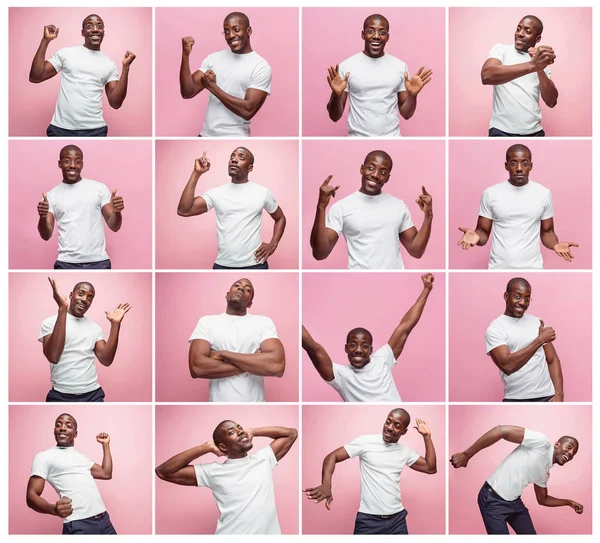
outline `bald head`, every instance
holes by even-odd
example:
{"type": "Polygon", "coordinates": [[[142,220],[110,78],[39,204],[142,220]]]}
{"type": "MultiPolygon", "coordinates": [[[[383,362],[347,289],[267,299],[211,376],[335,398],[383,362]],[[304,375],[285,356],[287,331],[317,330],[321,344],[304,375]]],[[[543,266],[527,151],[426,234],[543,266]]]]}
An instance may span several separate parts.
{"type": "Polygon", "coordinates": [[[213,432],[213,441],[217,446],[222,442],[225,428],[227,425],[236,424],[234,421],[229,420],[225,420],[220,422],[217,426],[213,432]]]}
{"type": "Polygon", "coordinates": [[[537,35],[541,35],[543,31],[543,24],[541,20],[537,17],[533,15],[527,15],[521,19],[524,20],[529,19],[533,24],[535,27],[537,35]]]}
{"type": "Polygon", "coordinates": [[[575,448],[577,451],[579,448],[579,443],[577,439],[571,436],[563,436],[559,438],[558,442],[560,445],[564,445],[568,443],[571,443],[575,448]]]}
{"type": "Polygon", "coordinates": [[[73,287],[72,292],[77,292],[81,287],[85,287],[87,289],[91,289],[95,294],[95,289],[93,285],[91,283],[87,282],[79,282],[73,287]]]}
{"type": "Polygon", "coordinates": [[[368,153],[365,158],[363,164],[365,165],[370,163],[370,161],[377,157],[379,157],[384,160],[389,162],[388,172],[389,171],[391,172],[393,166],[393,162],[391,156],[386,152],[382,150],[375,150],[368,153]]]}
{"type": "Polygon", "coordinates": [[[402,420],[404,428],[407,428],[410,424],[411,419],[410,415],[405,409],[401,408],[398,408],[391,410],[388,416],[393,417],[395,416],[400,418],[402,420]]]}
{"type": "Polygon", "coordinates": [[[367,329],[361,327],[357,327],[349,331],[347,335],[346,342],[347,343],[349,343],[351,336],[361,335],[365,335],[368,339],[371,344],[373,340],[372,335],[367,329]]]}
{"type": "Polygon", "coordinates": [[[61,418],[70,418],[73,424],[75,430],[77,430],[77,422],[76,420],[71,414],[67,413],[63,413],[59,415],[56,420],[57,421],[61,418]]]}
{"type": "Polygon", "coordinates": [[[248,157],[248,161],[249,165],[253,165],[255,160],[255,158],[252,152],[248,149],[244,147],[239,147],[235,149],[237,150],[235,151],[243,151],[248,157]]]}
{"type": "Polygon", "coordinates": [[[227,21],[238,18],[237,19],[237,23],[242,25],[246,27],[250,27],[249,19],[246,14],[245,14],[241,12],[232,12],[225,17],[224,22],[227,21]]]}
{"type": "Polygon", "coordinates": [[[506,293],[511,293],[514,289],[518,287],[522,287],[531,291],[531,285],[526,279],[522,278],[512,278],[507,284],[506,289],[506,293]]]}
{"type": "Polygon", "coordinates": [[[363,31],[367,29],[369,25],[370,21],[380,21],[385,24],[386,27],[389,32],[389,22],[386,17],[380,14],[374,14],[369,16],[364,20],[363,25],[363,31]]]}
{"type": "Polygon", "coordinates": [[[529,157],[530,162],[532,158],[532,153],[528,147],[522,144],[516,144],[509,147],[506,152],[506,162],[510,161],[509,160],[510,155],[514,153],[524,153],[528,155],[529,157]]]}
{"type": "Polygon", "coordinates": [[[70,153],[78,153],[83,159],[83,153],[81,149],[77,146],[71,144],[64,147],[60,150],[59,158],[61,159],[66,155],[70,153]]]}

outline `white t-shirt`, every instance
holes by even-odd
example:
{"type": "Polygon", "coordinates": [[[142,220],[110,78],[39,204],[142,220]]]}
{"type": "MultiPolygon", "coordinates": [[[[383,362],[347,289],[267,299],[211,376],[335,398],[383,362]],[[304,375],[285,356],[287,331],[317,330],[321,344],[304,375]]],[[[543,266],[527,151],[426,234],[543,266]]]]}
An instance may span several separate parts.
{"type": "Polygon", "coordinates": [[[333,204],[326,217],[326,227],[334,230],[338,234],[343,233],[347,243],[349,263],[348,269],[404,269],[400,248],[399,234],[404,231],[414,226],[407,206],[403,201],[387,193],[382,193],[376,196],[370,196],[358,191],[333,204]]]}
{"type": "MultiPolygon", "coordinates": [[[[104,339],[101,328],[94,322],[84,316],[79,318],[67,313],[66,322],[65,345],[58,364],[49,363],[52,387],[61,393],[76,394],[82,394],[96,390],[100,387],[96,370],[94,349],[97,342],[104,339]]],[[[43,338],[52,333],[57,319],[57,314],[45,319],[42,323],[39,334],[38,341],[43,344],[43,338]]]]}
{"type": "Polygon", "coordinates": [[[258,264],[253,255],[261,244],[262,209],[274,214],[278,205],[271,191],[267,188],[249,181],[245,183],[238,184],[231,182],[209,190],[202,194],[208,210],[214,207],[217,217],[217,231],[218,253],[216,263],[223,266],[234,267],[244,267],[258,264]]]}
{"type": "MultiPolygon", "coordinates": [[[[244,316],[230,315],[226,313],[206,316],[200,318],[189,340],[190,344],[194,339],[202,339],[209,342],[212,350],[218,351],[223,350],[244,354],[253,354],[259,348],[261,343],[267,339],[278,337],[274,323],[270,318],[248,313],[244,316]]],[[[219,379],[209,379],[209,402],[265,402],[264,377],[247,373],[242,374],[219,379]]]]}
{"type": "Polygon", "coordinates": [[[37,476],[43,478],[53,487],[60,498],[67,497],[71,499],[73,511],[71,515],[63,519],[65,523],[87,518],[104,512],[106,509],[90,470],[94,464],[87,456],[79,452],[73,447],[61,447],[55,446],[50,449],[39,453],[35,456],[29,476],[37,476]]]}
{"type": "Polygon", "coordinates": [[[507,180],[487,188],[483,193],[480,204],[479,215],[492,220],[492,241],[489,259],[489,269],[522,269],[526,268],[543,269],[543,260],[540,249],[540,233],[541,221],[552,218],[554,214],[551,191],[536,182],[530,181],[522,187],[516,187],[507,180]]]}
{"type": "Polygon", "coordinates": [[[545,435],[539,432],[525,429],[523,442],[506,457],[501,464],[487,481],[497,494],[507,501],[513,501],[520,497],[524,489],[528,484],[533,483],[545,489],[550,475],[549,471],[553,464],[553,446],[545,435]]]}
{"type": "Polygon", "coordinates": [[[75,130],[100,128],[106,125],[102,113],[102,95],[106,84],[112,81],[119,80],[119,73],[116,65],[104,52],[91,50],[81,45],[60,49],[48,59],[58,73],[62,70],[59,93],[53,118],[51,124],[64,129],[75,130]]]}
{"type": "MultiPolygon", "coordinates": [[[[541,121],[541,109],[539,104],[540,94],[540,85],[538,73],[534,72],[500,85],[494,85],[493,96],[493,109],[489,127],[496,128],[505,132],[522,135],[531,134],[542,130],[541,121]]],[[[528,62],[532,59],[527,52],[518,52],[513,45],[495,44],[486,58],[494,58],[500,60],[503,65],[509,66],[528,62]]],[[[544,70],[549,79],[551,76],[551,69],[547,66],[544,70]]]]}
{"type": "Polygon", "coordinates": [[[358,511],[362,513],[380,515],[388,515],[397,513],[405,509],[401,501],[400,481],[400,475],[405,466],[410,466],[418,460],[420,455],[401,443],[385,443],[381,434],[361,436],[344,446],[350,458],[360,456],[361,490],[360,505],[358,511]]]}
{"type": "Polygon", "coordinates": [[[351,365],[342,365],[333,363],[334,380],[328,382],[340,395],[345,402],[388,402],[393,403],[402,402],[392,375],[392,368],[397,362],[390,345],[386,344],[371,355],[369,363],[362,368],[356,368],[351,365]]]}
{"type": "MultiPolygon", "coordinates": [[[[499,373],[504,385],[504,399],[530,399],[555,395],[555,390],[549,372],[543,345],[537,350],[532,358],[519,370],[507,376],[500,369],[499,373]]],[[[540,319],[531,315],[525,314],[519,319],[502,314],[490,324],[485,333],[486,341],[486,354],[490,354],[491,350],[501,345],[506,345],[512,353],[523,349],[532,343],[539,334],[540,319]]]]}
{"type": "Polygon", "coordinates": [[[108,259],[102,212],[102,207],[110,203],[111,193],[105,185],[96,181],[83,178],[79,182],[68,184],[63,182],[50,190],[47,194],[49,212],[54,215],[58,230],[58,260],[73,263],[83,263],[96,262],[108,259]]]}
{"type": "MultiPolygon", "coordinates": [[[[216,84],[226,93],[237,98],[243,99],[248,89],[253,88],[270,94],[271,88],[272,70],[267,61],[254,51],[246,54],[236,54],[227,49],[211,54],[203,60],[199,70],[203,72],[211,70],[216,74],[216,84]]],[[[245,120],[228,109],[214,95],[210,94],[201,135],[205,137],[216,137],[220,136],[229,137],[246,137],[250,135],[250,121],[245,120]]]]}
{"type": "Polygon", "coordinates": [[[402,61],[389,54],[376,58],[371,58],[361,52],[339,63],[340,77],[345,78],[347,72],[350,72],[347,89],[350,100],[350,106],[348,120],[348,136],[400,136],[398,98],[398,93],[405,90],[404,72],[408,72],[407,65],[402,61]]]}
{"type": "Polygon", "coordinates": [[[220,513],[215,534],[282,534],[278,521],[273,482],[272,471],[278,464],[272,449],[269,445],[255,454],[236,459],[228,459],[223,463],[215,463],[194,465],[198,486],[211,488],[220,513]]]}

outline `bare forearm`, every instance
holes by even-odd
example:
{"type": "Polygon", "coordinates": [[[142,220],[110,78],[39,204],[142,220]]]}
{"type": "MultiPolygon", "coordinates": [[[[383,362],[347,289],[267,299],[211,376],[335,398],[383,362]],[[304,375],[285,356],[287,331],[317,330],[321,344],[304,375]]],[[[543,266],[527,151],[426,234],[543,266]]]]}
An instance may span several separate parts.
{"type": "Polygon", "coordinates": [[[110,95],[109,102],[110,106],[115,109],[119,109],[123,103],[126,97],[127,93],[128,82],[129,66],[127,65],[123,65],[120,77],[110,95]]]}
{"type": "Polygon", "coordinates": [[[553,229],[541,233],[541,241],[544,246],[545,247],[553,251],[555,245],[559,243],[558,238],[553,229]]]}
{"type": "Polygon", "coordinates": [[[482,83],[485,85],[501,85],[528,74],[532,73],[536,71],[535,67],[531,61],[519,64],[511,65],[503,65],[501,64],[488,66],[483,69],[481,75],[482,83]]]}
{"type": "Polygon", "coordinates": [[[219,99],[224,106],[232,112],[245,120],[249,121],[256,114],[257,110],[249,100],[235,97],[227,93],[215,84],[214,84],[207,88],[213,95],[219,99]]]}
{"type": "Polygon", "coordinates": [[[286,224],[286,219],[283,214],[279,219],[274,222],[273,229],[273,233],[272,238],[270,242],[272,244],[278,245],[279,242],[284,232],[286,224]]]}
{"type": "Polygon", "coordinates": [[[38,225],[37,228],[40,235],[44,240],[49,240],[53,233],[53,226],[49,222],[47,217],[39,217],[38,225]]]}
{"type": "Polygon", "coordinates": [[[184,99],[193,97],[194,93],[194,84],[189,64],[189,55],[183,54],[181,62],[179,79],[180,83],[180,91],[181,95],[184,99]]]}
{"type": "Polygon", "coordinates": [[[322,260],[328,256],[330,252],[328,245],[326,233],[326,206],[318,205],[317,206],[314,223],[311,232],[310,242],[314,258],[318,260],[322,260]]]}
{"type": "Polygon", "coordinates": [[[215,359],[204,355],[199,355],[190,360],[189,365],[190,373],[193,378],[218,379],[239,375],[246,372],[233,364],[220,360],[215,359]]]}
{"type": "Polygon", "coordinates": [[[555,391],[555,396],[560,399],[564,399],[563,378],[561,364],[559,358],[555,356],[554,360],[548,361],[548,366],[549,372],[555,391]]]}
{"type": "Polygon", "coordinates": [[[479,236],[479,240],[477,243],[478,246],[484,246],[487,242],[489,238],[489,233],[480,228],[475,228],[475,233],[479,236]]]}
{"type": "Polygon", "coordinates": [[[30,82],[36,83],[41,81],[44,73],[44,69],[46,58],[46,54],[49,43],[49,40],[42,38],[39,46],[34,56],[31,67],[29,77],[30,82]]]}
{"type": "Polygon", "coordinates": [[[326,456],[323,462],[322,473],[322,483],[331,486],[332,482],[332,477],[335,470],[336,464],[335,454],[331,453],[326,456]]]}
{"type": "Polygon", "coordinates": [[[159,466],[155,470],[156,474],[162,479],[166,478],[173,475],[178,471],[188,465],[194,460],[212,451],[213,447],[205,442],[204,444],[193,447],[174,456],[159,466]]]}
{"type": "Polygon", "coordinates": [[[419,321],[421,317],[428,298],[431,292],[431,288],[423,288],[423,289],[414,305],[409,310],[404,316],[399,324],[402,326],[409,332],[414,328],[419,321]]]}
{"type": "Polygon", "coordinates": [[[249,430],[251,434],[255,437],[265,437],[273,439],[285,438],[289,438],[297,434],[297,430],[292,428],[283,427],[275,426],[270,427],[253,428],[249,430]]]}
{"type": "Polygon", "coordinates": [[[400,106],[399,110],[402,117],[407,120],[411,118],[416,110],[417,102],[417,96],[411,96],[410,93],[404,103],[400,106]]]}
{"type": "Polygon", "coordinates": [[[538,501],[539,504],[546,507],[552,507],[571,506],[572,500],[566,499],[562,499],[553,497],[553,496],[548,495],[543,499],[538,501]]]}
{"type": "Polygon", "coordinates": [[[486,433],[482,436],[465,451],[469,458],[471,458],[483,449],[489,447],[497,442],[502,439],[504,435],[502,431],[502,426],[496,426],[491,430],[486,433]]]}
{"type": "Polygon", "coordinates": [[[540,84],[540,93],[542,98],[544,102],[548,107],[553,108],[557,103],[558,96],[558,92],[554,84],[546,74],[543,70],[537,72],[538,73],[540,84]]]}
{"type": "Polygon", "coordinates": [[[421,258],[425,251],[431,234],[431,230],[433,215],[432,213],[426,213],[421,228],[413,239],[407,250],[412,257],[417,258],[421,258]]]}
{"type": "Polygon", "coordinates": [[[535,338],[533,342],[523,349],[510,354],[503,358],[500,364],[501,369],[506,375],[510,375],[521,369],[532,358],[539,348],[543,345],[539,338],[535,338]]]}
{"type": "Polygon", "coordinates": [[[50,363],[57,364],[61,357],[64,349],[66,333],[66,321],[67,309],[59,309],[57,318],[53,330],[45,344],[44,349],[44,354],[50,363]]]}
{"type": "Polygon", "coordinates": [[[202,175],[195,169],[194,169],[191,174],[189,179],[181,195],[177,210],[178,215],[184,216],[188,216],[193,207],[195,197],[195,193],[198,181],[202,175]]]}
{"type": "Polygon", "coordinates": [[[431,435],[424,436],[425,452],[425,460],[429,469],[429,473],[432,474],[437,472],[437,463],[435,450],[431,435]]]}
{"type": "Polygon", "coordinates": [[[28,507],[37,512],[43,514],[56,515],[55,504],[51,504],[41,496],[32,491],[27,494],[26,500],[28,507]]]}
{"type": "Polygon", "coordinates": [[[221,351],[222,356],[241,370],[259,376],[272,376],[281,377],[283,374],[283,369],[284,361],[281,354],[275,351],[269,352],[264,352],[248,354],[237,353],[228,351],[221,351]]]}
{"type": "Polygon", "coordinates": [[[342,117],[344,110],[343,94],[337,95],[333,90],[330,99],[327,105],[329,116],[332,121],[336,122],[342,117]]]}
{"type": "Polygon", "coordinates": [[[113,466],[111,453],[109,444],[103,444],[103,458],[101,466],[106,475],[109,480],[112,476],[113,466]]]}
{"type": "Polygon", "coordinates": [[[114,360],[116,353],[118,345],[119,336],[120,328],[120,324],[111,323],[111,327],[108,339],[104,348],[100,354],[99,352],[98,358],[101,364],[107,367],[111,365],[114,360]]]}
{"type": "Polygon", "coordinates": [[[108,227],[111,231],[115,232],[119,231],[122,225],[122,213],[120,212],[113,211],[110,217],[107,222],[108,227]]]}

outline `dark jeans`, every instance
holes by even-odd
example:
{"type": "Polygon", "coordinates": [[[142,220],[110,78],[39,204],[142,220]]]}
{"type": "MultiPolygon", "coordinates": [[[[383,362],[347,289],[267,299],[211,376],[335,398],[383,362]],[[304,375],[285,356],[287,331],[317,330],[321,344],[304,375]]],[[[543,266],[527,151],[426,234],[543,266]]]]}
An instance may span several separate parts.
{"type": "Polygon", "coordinates": [[[536,534],[529,512],[523,503],[520,497],[513,501],[507,501],[500,497],[486,481],[482,487],[478,496],[478,503],[485,526],[486,530],[489,535],[500,534],[509,535],[508,524],[512,527],[516,534],[536,534]]]}
{"type": "Polygon", "coordinates": [[[216,263],[215,262],[212,269],[230,270],[243,269],[269,269],[268,261],[263,263],[244,267],[228,267],[220,265],[216,263]]]}
{"type": "Polygon", "coordinates": [[[54,269],[111,269],[112,265],[110,259],[105,260],[96,262],[80,263],[73,263],[65,262],[57,260],[54,264],[54,269]]]}
{"type": "Polygon", "coordinates": [[[407,523],[406,522],[407,511],[406,509],[395,514],[389,515],[375,515],[358,512],[356,517],[354,531],[354,535],[381,534],[408,535],[407,523]]]}
{"type": "Polygon", "coordinates": [[[47,129],[46,133],[48,137],[107,137],[108,128],[106,125],[103,127],[91,129],[86,129],[74,130],[61,128],[54,125],[50,124],[47,129]]]}
{"type": "Polygon", "coordinates": [[[528,399],[503,399],[503,402],[548,402],[554,396],[547,396],[545,397],[534,398],[528,399]]]}
{"type": "Polygon", "coordinates": [[[537,132],[529,134],[520,134],[508,133],[495,128],[490,128],[488,135],[490,137],[545,137],[545,133],[543,129],[537,132]]]}
{"type": "Polygon", "coordinates": [[[99,388],[88,393],[78,394],[62,393],[53,389],[49,391],[46,397],[46,402],[104,402],[105,394],[102,388],[100,386],[99,388]]]}
{"type": "Polygon", "coordinates": [[[86,534],[105,535],[118,535],[110,520],[109,514],[105,512],[98,515],[84,519],[72,521],[64,524],[62,534],[65,535],[82,535],[86,534]]]}

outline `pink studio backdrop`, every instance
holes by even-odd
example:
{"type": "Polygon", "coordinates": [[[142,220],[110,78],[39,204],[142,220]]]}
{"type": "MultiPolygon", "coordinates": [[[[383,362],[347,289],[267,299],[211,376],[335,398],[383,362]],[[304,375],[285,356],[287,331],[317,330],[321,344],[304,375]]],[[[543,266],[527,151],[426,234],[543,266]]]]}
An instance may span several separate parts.
{"type": "MultiPolygon", "coordinates": [[[[84,164],[82,176],[105,184],[111,192],[117,188],[117,194],[124,198],[125,206],[122,227],[118,232],[112,232],[103,220],[107,244],[107,249],[113,268],[150,269],[152,264],[152,144],[148,141],[119,141],[109,140],[89,140],[77,142],[84,155],[84,164]]],[[[42,192],[46,193],[62,182],[62,172],[57,166],[60,150],[68,143],[54,140],[18,141],[9,141],[9,249],[10,269],[52,269],[58,254],[58,228],[56,224],[52,238],[45,242],[36,230],[39,218],[36,205],[42,200],[42,192]]]]}
{"type": "MultiPolygon", "coordinates": [[[[294,141],[253,141],[249,144],[247,140],[223,141],[203,139],[199,142],[193,141],[157,141],[156,149],[156,267],[173,269],[194,268],[211,269],[218,253],[216,231],[216,216],[213,209],[203,216],[191,217],[181,217],[177,215],[177,208],[181,195],[194,167],[195,160],[205,152],[211,163],[211,170],[202,176],[198,182],[195,195],[199,196],[205,191],[231,182],[227,168],[230,156],[234,149],[241,146],[247,147],[255,156],[254,170],[249,174],[249,180],[270,188],[286,217],[286,228],[277,250],[268,260],[270,268],[298,269],[299,195],[298,170],[298,143],[294,141]]],[[[262,240],[267,242],[271,240],[274,222],[267,212],[263,210],[262,240]]]]}
{"type": "Polygon", "coordinates": [[[195,42],[190,58],[190,68],[193,74],[208,55],[229,48],[222,34],[224,16],[235,11],[241,11],[248,16],[253,32],[251,38],[251,48],[268,61],[272,69],[272,84],[271,93],[250,124],[252,136],[298,136],[299,70],[298,8],[257,8],[213,7],[207,8],[156,8],[156,134],[160,136],[197,136],[201,131],[209,94],[206,90],[192,100],[185,100],[180,96],[179,81],[182,48],[181,37],[194,36],[195,42]]]}
{"type": "Polygon", "coordinates": [[[155,327],[156,349],[156,402],[209,402],[208,379],[194,379],[190,376],[188,363],[189,345],[188,341],[201,316],[222,314],[226,308],[225,296],[234,282],[243,277],[250,279],[255,287],[255,297],[249,310],[251,314],[267,316],[274,321],[278,335],[285,349],[286,364],[284,376],[280,378],[265,377],[266,400],[270,402],[298,402],[298,351],[299,347],[298,296],[298,273],[287,273],[249,272],[243,270],[239,272],[211,273],[158,273],[156,277],[156,322],[155,327]]]}
{"type": "MultiPolygon", "coordinates": [[[[61,534],[63,520],[49,515],[40,514],[27,507],[25,497],[28,480],[35,455],[56,445],[53,433],[55,419],[66,411],[78,421],[78,435],[75,439],[75,448],[96,463],[102,464],[102,447],[96,440],[96,435],[102,431],[110,435],[110,448],[113,461],[113,478],[107,481],[97,480],[97,485],[112,522],[118,534],[152,534],[152,412],[150,406],[106,406],[71,404],[68,409],[58,406],[9,406],[9,463],[8,476],[9,534],[61,534]]],[[[51,503],[55,503],[59,498],[52,486],[46,482],[42,497],[51,503]]]]}
{"type": "MultiPolygon", "coordinates": [[[[122,322],[117,353],[112,365],[106,368],[96,361],[99,382],[106,394],[106,402],[148,402],[152,400],[152,278],[150,274],[151,273],[62,272],[49,275],[56,281],[60,293],[67,296],[78,281],[89,281],[95,286],[96,298],[85,316],[101,327],[107,341],[110,330],[110,323],[106,318],[105,311],[113,311],[120,302],[129,302],[132,306],[122,322]]],[[[45,273],[11,273],[9,277],[9,304],[11,317],[9,327],[9,401],[14,402],[43,402],[51,387],[49,363],[43,355],[41,343],[37,340],[43,320],[57,313],[57,306],[52,295],[52,289],[45,273]]]]}
{"type": "MultiPolygon", "coordinates": [[[[344,348],[348,331],[356,327],[364,327],[372,333],[374,340],[373,348],[374,352],[387,342],[404,315],[416,301],[423,288],[419,273],[402,274],[382,273],[365,275],[360,273],[334,274],[312,274],[303,275],[303,323],[315,340],[323,346],[335,363],[349,365],[344,348]],[[362,301],[357,305],[357,296],[362,301]]],[[[445,401],[445,274],[436,272],[433,290],[429,297],[420,321],[411,333],[393,371],[394,379],[400,395],[404,401],[445,401]]],[[[320,377],[306,353],[302,350],[303,401],[343,401],[338,393],[320,377]]]]}
{"type": "Polygon", "coordinates": [[[364,41],[360,38],[364,20],[371,14],[379,13],[385,16],[390,24],[390,38],[384,53],[397,57],[406,63],[412,77],[422,65],[433,71],[432,79],[418,96],[417,110],[409,121],[400,118],[400,128],[403,136],[445,136],[445,89],[446,73],[445,50],[445,10],[440,8],[343,8],[308,8],[303,11],[303,136],[348,136],[347,119],[349,107],[348,100],[343,117],[335,123],[330,120],[326,109],[331,93],[327,80],[327,69],[364,50],[364,41]],[[422,31],[423,27],[427,27],[427,32],[422,31]]]}
{"type": "Polygon", "coordinates": [[[485,351],[485,332],[490,323],[505,311],[504,291],[509,280],[514,277],[525,277],[532,286],[531,302],[527,313],[543,320],[545,325],[555,328],[557,338],[553,343],[561,362],[564,384],[565,402],[592,402],[592,335],[591,274],[586,273],[570,274],[537,272],[539,273],[516,273],[450,273],[449,322],[450,343],[449,348],[449,386],[450,402],[478,402],[503,401],[503,388],[498,369],[485,351]]]}
{"type": "MultiPolygon", "coordinates": [[[[269,426],[281,426],[299,429],[298,406],[229,406],[157,406],[156,411],[156,466],[161,464],[176,454],[212,439],[212,431],[223,419],[231,419],[248,429],[269,426]]],[[[211,491],[207,488],[179,486],[161,480],[156,477],[156,534],[213,534],[216,528],[219,513],[211,491]]],[[[301,494],[298,483],[299,461],[299,438],[274,470],[273,475],[277,512],[282,534],[298,534],[298,502],[301,494]]],[[[210,454],[195,460],[192,464],[223,462],[223,458],[210,454]]],[[[270,438],[256,437],[252,454],[271,444],[270,438]]]]}
{"type": "Polygon", "coordinates": [[[545,25],[540,44],[552,46],[556,54],[556,61],[551,67],[553,80],[559,92],[558,104],[552,109],[548,108],[540,98],[542,113],[542,124],[547,136],[592,136],[592,18],[591,8],[547,8],[541,7],[481,8],[449,8],[449,99],[450,109],[449,124],[451,136],[487,136],[492,109],[492,86],[484,86],[481,82],[481,69],[492,47],[498,43],[510,45],[514,43],[514,32],[520,20],[526,15],[531,14],[540,18],[545,25]],[[572,73],[577,73],[579,77],[573,78],[572,73]]]}
{"type": "Polygon", "coordinates": [[[152,8],[76,7],[55,7],[45,8],[35,7],[31,8],[10,8],[9,13],[9,136],[45,136],[54,112],[61,76],[60,72],[50,80],[37,84],[29,83],[29,72],[33,58],[40,43],[45,25],[53,24],[61,29],[59,35],[48,47],[46,60],[59,49],[83,44],[81,29],[83,19],[94,12],[100,15],[105,23],[106,33],[100,49],[115,63],[120,75],[122,70],[122,61],[127,50],[137,55],[130,69],[127,96],[121,108],[116,110],[109,106],[105,92],[103,96],[103,115],[109,130],[108,136],[152,136],[152,8]]]}
{"type": "MultiPolygon", "coordinates": [[[[407,467],[402,472],[400,482],[402,502],[408,512],[407,521],[409,534],[445,534],[445,528],[445,410],[444,406],[409,405],[405,407],[411,416],[411,425],[406,435],[399,441],[424,457],[425,448],[422,436],[414,428],[414,418],[420,418],[426,421],[431,430],[437,458],[437,473],[433,475],[419,473],[407,467]]],[[[302,489],[320,485],[323,459],[330,452],[349,443],[361,435],[380,434],[388,413],[396,406],[303,406],[303,450],[309,450],[310,454],[303,454],[302,489]]],[[[358,458],[351,458],[337,465],[332,481],[332,491],[334,499],[328,512],[323,502],[316,504],[302,495],[302,534],[352,534],[360,500],[360,471],[358,458]]]]}
{"type": "Polygon", "coordinates": [[[368,153],[374,150],[381,149],[388,153],[394,162],[390,178],[382,190],[403,200],[409,208],[413,222],[417,229],[421,228],[424,215],[415,201],[421,193],[422,184],[432,196],[434,216],[431,235],[426,251],[421,260],[410,257],[401,244],[401,249],[404,265],[408,269],[441,269],[445,267],[445,154],[443,141],[376,141],[351,139],[340,141],[303,141],[302,237],[302,268],[315,269],[344,269],[348,267],[347,246],[342,234],[331,254],[324,260],[318,261],[313,258],[310,246],[310,234],[314,221],[320,186],[329,175],[334,174],[330,184],[341,187],[328,205],[328,210],[339,200],[359,190],[361,185],[360,167],[368,153]]]}
{"type": "MultiPolygon", "coordinates": [[[[570,264],[540,244],[545,269],[590,269],[592,265],[592,229],[591,225],[592,205],[592,180],[591,176],[592,150],[591,141],[572,141],[536,140],[531,139],[525,143],[531,150],[534,167],[530,174],[530,180],[535,181],[550,189],[552,193],[555,229],[560,241],[575,241],[581,247],[571,249],[576,259],[570,264]],[[571,157],[567,161],[561,157],[571,157]]],[[[481,195],[486,188],[508,179],[508,173],[504,168],[506,151],[512,142],[493,139],[489,141],[450,141],[449,200],[450,204],[449,237],[450,268],[470,268],[487,269],[491,240],[483,247],[477,247],[464,251],[457,243],[462,234],[457,227],[476,228],[481,195]]]]}
{"type": "MultiPolygon", "coordinates": [[[[521,499],[529,510],[537,534],[592,534],[592,406],[569,406],[552,404],[548,405],[472,406],[450,406],[449,423],[450,427],[449,450],[448,458],[455,453],[464,451],[485,433],[498,425],[520,426],[543,433],[553,445],[562,435],[571,435],[579,440],[579,451],[572,461],[564,466],[555,465],[550,471],[548,494],[554,497],[573,500],[584,505],[584,511],[580,516],[569,507],[542,507],[537,502],[532,484],[525,488],[521,499]]],[[[477,502],[477,496],[482,485],[517,445],[503,440],[481,451],[469,461],[468,467],[456,469],[449,467],[449,534],[486,534],[477,502]]]]}

